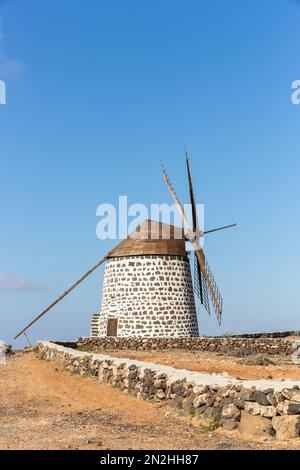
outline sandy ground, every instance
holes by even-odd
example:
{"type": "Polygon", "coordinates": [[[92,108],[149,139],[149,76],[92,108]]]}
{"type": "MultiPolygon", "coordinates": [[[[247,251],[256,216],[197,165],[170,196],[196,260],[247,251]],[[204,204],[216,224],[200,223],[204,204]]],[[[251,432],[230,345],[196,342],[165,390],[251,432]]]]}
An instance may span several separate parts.
{"type": "Polygon", "coordinates": [[[124,394],[118,390],[99,383],[95,378],[72,375],[60,369],[53,363],[40,361],[33,353],[23,353],[9,358],[6,366],[0,366],[0,449],[96,449],[100,450],[127,449],[233,449],[298,448],[299,440],[288,443],[273,442],[269,443],[243,441],[237,431],[229,432],[220,429],[210,434],[201,434],[199,430],[192,425],[189,417],[179,415],[177,411],[167,406],[145,402],[124,394]],[[88,440],[96,438],[96,442],[89,443],[88,440]]]}
{"type": "Polygon", "coordinates": [[[261,366],[246,365],[237,363],[242,359],[209,352],[188,351],[182,350],[159,351],[151,350],[153,351],[107,350],[98,352],[118,357],[123,357],[170,366],[180,369],[184,369],[192,371],[215,373],[227,373],[232,377],[251,380],[266,379],[291,379],[300,380],[300,366],[291,364],[291,358],[269,356],[275,363],[275,365],[261,366]]]}

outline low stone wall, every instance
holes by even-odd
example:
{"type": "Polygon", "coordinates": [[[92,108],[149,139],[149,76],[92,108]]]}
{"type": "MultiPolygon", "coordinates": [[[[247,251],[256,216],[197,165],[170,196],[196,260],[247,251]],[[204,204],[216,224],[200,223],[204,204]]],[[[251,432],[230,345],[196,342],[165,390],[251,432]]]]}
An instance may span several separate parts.
{"type": "Polygon", "coordinates": [[[93,354],[72,349],[48,342],[38,342],[36,349],[38,356],[43,359],[57,362],[69,372],[93,376],[103,382],[119,389],[140,399],[166,403],[184,411],[192,416],[200,419],[199,423],[207,430],[212,430],[221,425],[226,429],[230,430],[237,427],[241,418],[245,421],[247,416],[263,421],[263,426],[268,429],[268,435],[272,436],[276,433],[278,438],[299,437],[300,421],[300,381],[285,380],[281,381],[260,380],[254,381],[247,381],[235,379],[219,374],[208,374],[176,369],[172,367],[98,354],[93,354]]]}
{"type": "Polygon", "coordinates": [[[257,338],[211,337],[181,338],[135,338],[105,337],[103,338],[79,338],[77,341],[77,348],[98,352],[108,349],[135,350],[157,350],[180,349],[200,351],[222,352],[223,354],[245,356],[255,354],[282,355],[286,356],[290,355],[295,351],[295,347],[292,341],[281,338],[257,338]]]}
{"type": "Polygon", "coordinates": [[[299,333],[295,331],[282,331],[278,332],[262,333],[234,334],[230,337],[237,338],[283,338],[300,335],[299,334],[299,333]]]}

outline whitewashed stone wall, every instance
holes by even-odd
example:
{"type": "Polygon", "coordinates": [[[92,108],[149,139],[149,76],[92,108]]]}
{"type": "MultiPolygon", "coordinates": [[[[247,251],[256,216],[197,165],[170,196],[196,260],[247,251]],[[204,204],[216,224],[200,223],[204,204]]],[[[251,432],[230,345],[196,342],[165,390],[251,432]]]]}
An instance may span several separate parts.
{"type": "Polygon", "coordinates": [[[118,318],[118,327],[117,336],[122,337],[194,337],[199,335],[192,282],[189,261],[181,256],[157,255],[112,258],[106,263],[103,289],[102,308],[100,315],[93,317],[91,335],[100,337],[107,336],[107,322],[109,318],[118,318]]]}

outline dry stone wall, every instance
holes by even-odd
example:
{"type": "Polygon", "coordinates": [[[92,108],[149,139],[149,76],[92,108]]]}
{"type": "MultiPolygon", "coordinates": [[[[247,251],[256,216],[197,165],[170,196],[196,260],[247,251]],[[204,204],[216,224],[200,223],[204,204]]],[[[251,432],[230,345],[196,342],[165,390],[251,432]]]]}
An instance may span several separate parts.
{"type": "Polygon", "coordinates": [[[161,350],[178,349],[202,351],[220,352],[226,354],[245,356],[253,354],[284,355],[292,355],[297,350],[297,344],[287,339],[279,338],[259,338],[255,339],[251,338],[200,337],[192,338],[137,338],[106,337],[102,338],[78,338],[76,345],[96,352],[100,352],[107,349],[136,350],[161,350]]]}
{"type": "Polygon", "coordinates": [[[209,419],[210,426],[213,418],[214,427],[221,425],[228,430],[234,429],[242,424],[245,428],[245,420],[247,416],[252,416],[256,424],[259,419],[270,424],[267,426],[270,436],[275,435],[280,439],[299,437],[300,427],[300,381],[247,381],[239,380],[217,374],[206,374],[175,369],[171,367],[97,354],[86,353],[49,342],[39,342],[36,348],[38,356],[43,359],[57,362],[69,372],[93,376],[103,382],[119,389],[140,399],[166,403],[177,408],[194,417],[209,419]],[[239,424],[241,417],[244,422],[239,424]]]}
{"type": "Polygon", "coordinates": [[[121,257],[109,259],[106,263],[104,281],[101,313],[93,317],[91,327],[91,336],[104,338],[107,334],[108,318],[118,319],[117,328],[117,336],[122,337],[187,337],[198,336],[198,327],[189,261],[185,258],[179,256],[155,255],[147,255],[143,256],[121,257]]]}

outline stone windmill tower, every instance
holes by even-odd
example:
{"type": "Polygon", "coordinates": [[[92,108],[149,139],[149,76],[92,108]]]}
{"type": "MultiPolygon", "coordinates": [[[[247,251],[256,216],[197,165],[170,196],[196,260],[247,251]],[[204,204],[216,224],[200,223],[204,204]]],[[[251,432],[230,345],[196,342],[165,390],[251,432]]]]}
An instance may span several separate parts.
{"type": "Polygon", "coordinates": [[[186,152],[186,159],[192,215],[192,227],[189,226],[187,216],[182,205],[173,188],[165,169],[163,169],[164,178],[181,216],[185,229],[152,221],[146,221],[132,234],[112,251],[106,264],[101,312],[92,316],[91,337],[117,336],[122,337],[191,337],[199,335],[194,293],[199,297],[201,303],[210,314],[210,303],[214,308],[219,324],[221,322],[223,301],[200,243],[200,239],[206,234],[234,226],[234,224],[202,232],[199,229],[194,195],[188,157],[186,152]],[[194,289],[190,268],[190,264],[185,246],[186,241],[190,242],[194,250],[194,289]]]}
{"type": "Polygon", "coordinates": [[[198,327],[190,266],[185,246],[185,240],[183,230],[176,227],[147,220],[115,249],[111,253],[105,266],[105,270],[101,313],[93,316],[91,327],[91,337],[111,336],[130,337],[185,337],[198,336],[198,327]]]}
{"type": "Polygon", "coordinates": [[[186,160],[192,216],[192,223],[190,227],[184,208],[174,190],[165,169],[163,169],[163,176],[183,222],[184,230],[174,226],[147,220],[124,240],[108,253],[39,315],[16,335],[15,340],[74,289],[101,265],[106,261],[101,312],[93,316],[91,326],[91,336],[96,337],[114,336],[127,337],[188,337],[199,336],[194,293],[199,297],[201,303],[209,313],[211,304],[219,322],[221,322],[223,301],[201,246],[201,239],[205,234],[235,226],[236,223],[203,232],[199,228],[188,158],[186,153],[186,160]],[[194,251],[194,287],[192,283],[190,264],[185,246],[186,241],[190,242],[194,251]]]}

